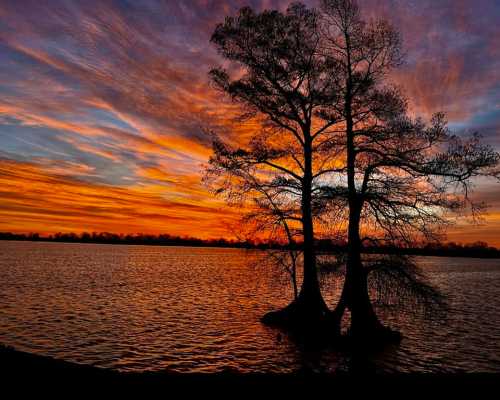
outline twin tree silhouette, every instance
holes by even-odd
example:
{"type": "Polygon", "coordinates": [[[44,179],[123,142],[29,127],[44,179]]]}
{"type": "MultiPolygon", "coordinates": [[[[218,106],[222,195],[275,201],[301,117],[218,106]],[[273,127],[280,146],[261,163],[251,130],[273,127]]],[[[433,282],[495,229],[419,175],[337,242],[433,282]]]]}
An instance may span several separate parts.
{"type": "Polygon", "coordinates": [[[349,332],[351,338],[365,342],[400,338],[399,334],[381,324],[375,312],[369,295],[370,279],[385,284],[385,288],[405,288],[404,292],[430,302],[439,302],[439,294],[426,283],[410,258],[400,255],[361,257],[364,244],[405,246],[422,239],[433,240],[439,238],[452,213],[479,212],[482,206],[469,199],[472,178],[480,176],[500,177],[498,167],[500,155],[488,146],[481,144],[479,134],[464,140],[449,132],[444,114],[436,113],[429,123],[409,117],[407,101],[399,89],[388,82],[387,74],[403,62],[400,34],[384,20],[364,22],[355,0],[322,0],[320,9],[312,9],[295,2],[283,13],[274,10],[256,13],[249,8],[242,8],[236,17],[228,17],[216,27],[211,39],[220,54],[232,63],[230,71],[217,67],[210,72],[212,83],[243,108],[242,118],[258,122],[260,127],[245,144],[235,148],[214,134],[213,151],[204,178],[217,194],[225,197],[228,202],[245,206],[249,211],[245,218],[255,226],[283,236],[291,243],[302,242],[300,257],[294,253],[293,263],[300,259],[303,277],[300,291],[286,308],[266,314],[263,322],[315,334],[324,333],[339,335],[341,317],[349,309],[351,317],[349,332]],[[347,240],[347,253],[340,264],[345,278],[341,296],[335,309],[330,311],[322,297],[318,276],[318,259],[315,248],[315,232],[347,240]]]}

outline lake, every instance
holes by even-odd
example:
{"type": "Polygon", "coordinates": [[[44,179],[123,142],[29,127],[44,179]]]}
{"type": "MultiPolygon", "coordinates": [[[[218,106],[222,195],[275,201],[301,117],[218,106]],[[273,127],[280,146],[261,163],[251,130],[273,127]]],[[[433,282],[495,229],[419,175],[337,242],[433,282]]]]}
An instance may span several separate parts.
{"type": "MultiPolygon", "coordinates": [[[[450,308],[448,316],[403,314],[385,311],[380,315],[385,323],[402,331],[404,337],[401,343],[360,357],[333,349],[304,349],[278,330],[261,325],[259,318],[266,312],[284,306],[291,300],[293,292],[286,277],[267,265],[265,251],[233,249],[18,242],[0,242],[0,342],[18,349],[74,362],[127,371],[163,370],[185,372],[215,372],[228,370],[242,372],[291,372],[302,370],[325,372],[347,371],[360,363],[380,372],[500,372],[500,260],[486,259],[419,257],[418,262],[429,279],[447,295],[450,308]]],[[[327,279],[322,290],[327,301],[332,307],[340,289],[339,283],[327,279]]]]}

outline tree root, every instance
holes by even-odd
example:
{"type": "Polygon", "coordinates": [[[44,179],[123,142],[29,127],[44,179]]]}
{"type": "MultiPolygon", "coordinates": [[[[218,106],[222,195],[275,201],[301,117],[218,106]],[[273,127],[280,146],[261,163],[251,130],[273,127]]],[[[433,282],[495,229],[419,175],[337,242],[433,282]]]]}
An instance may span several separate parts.
{"type": "Polygon", "coordinates": [[[344,348],[361,349],[369,349],[382,347],[387,345],[400,343],[402,337],[401,333],[390,328],[386,327],[379,323],[369,327],[358,328],[355,330],[350,329],[346,334],[341,334],[341,314],[337,312],[319,308],[314,312],[310,309],[306,309],[299,304],[294,302],[281,310],[269,312],[261,318],[261,322],[266,325],[284,330],[302,343],[313,343],[316,345],[339,345],[344,348]]]}
{"type": "Polygon", "coordinates": [[[281,310],[269,312],[261,318],[261,322],[266,325],[279,328],[294,334],[298,334],[302,337],[310,336],[318,339],[327,337],[334,338],[340,336],[340,322],[333,318],[333,313],[325,307],[318,307],[312,310],[297,302],[294,302],[281,310]]]}

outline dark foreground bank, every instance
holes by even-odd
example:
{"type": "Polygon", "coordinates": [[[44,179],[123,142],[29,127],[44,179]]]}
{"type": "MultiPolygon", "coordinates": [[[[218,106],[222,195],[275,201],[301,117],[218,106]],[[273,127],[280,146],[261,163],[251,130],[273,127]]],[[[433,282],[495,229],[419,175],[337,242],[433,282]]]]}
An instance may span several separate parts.
{"type": "Polygon", "coordinates": [[[322,375],[307,373],[267,375],[263,374],[240,374],[233,372],[225,372],[213,374],[185,374],[169,372],[122,372],[73,363],[19,351],[0,344],[0,372],[1,390],[13,389],[20,393],[27,390],[35,392],[61,390],[66,394],[68,389],[77,394],[91,393],[103,387],[112,390],[130,390],[150,388],[180,389],[184,391],[198,391],[204,388],[224,389],[226,394],[231,394],[230,390],[237,388],[241,390],[240,394],[247,394],[264,386],[282,394],[294,393],[297,388],[310,394],[319,394],[328,389],[352,393],[369,388],[373,391],[387,394],[387,390],[401,388],[424,391],[438,387],[447,393],[457,390],[472,389],[476,395],[484,390],[499,389],[500,375],[483,375],[471,374],[449,375],[409,375],[401,374],[391,375],[371,374],[362,376],[350,374],[322,375]],[[363,385],[355,384],[362,381],[363,385]]]}

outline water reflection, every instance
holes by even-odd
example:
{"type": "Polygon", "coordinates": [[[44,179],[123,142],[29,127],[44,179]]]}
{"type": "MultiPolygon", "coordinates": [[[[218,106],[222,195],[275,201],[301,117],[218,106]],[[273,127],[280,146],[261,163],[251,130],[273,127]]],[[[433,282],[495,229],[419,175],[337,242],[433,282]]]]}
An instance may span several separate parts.
{"type": "MultiPolygon", "coordinates": [[[[274,372],[309,371],[334,372],[349,371],[500,371],[500,262],[496,260],[421,258],[419,262],[434,283],[449,295],[451,311],[447,321],[432,316],[417,319],[410,314],[400,315],[389,310],[380,310],[384,322],[402,331],[406,335],[400,345],[372,353],[350,354],[334,348],[314,349],[298,346],[290,337],[260,323],[259,319],[265,312],[285,306],[294,296],[288,278],[278,279],[275,271],[265,266],[263,252],[232,249],[209,249],[45,243],[0,242],[0,342],[24,350],[68,360],[123,370],[171,370],[185,372],[208,372],[228,370],[244,372],[274,372]]],[[[326,300],[333,306],[341,288],[337,281],[326,279],[324,289],[326,300]]]]}

